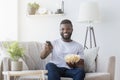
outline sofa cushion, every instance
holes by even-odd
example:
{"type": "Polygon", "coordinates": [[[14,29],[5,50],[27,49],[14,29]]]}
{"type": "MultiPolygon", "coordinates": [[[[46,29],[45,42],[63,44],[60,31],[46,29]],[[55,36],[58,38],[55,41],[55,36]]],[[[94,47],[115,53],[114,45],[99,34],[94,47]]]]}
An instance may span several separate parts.
{"type": "Polygon", "coordinates": [[[7,51],[4,47],[0,47],[0,59],[4,59],[2,58],[6,57],[10,58],[10,56],[9,56],[7,51]]]}
{"type": "Polygon", "coordinates": [[[61,77],[61,80],[74,80],[71,78],[61,77]]]}
{"type": "MultiPolygon", "coordinates": [[[[20,80],[39,80],[40,76],[23,76],[18,79],[20,80]]],[[[61,80],[74,80],[72,78],[62,77],[61,76],[61,80]]],[[[48,80],[48,76],[45,76],[45,80],[48,80]]]]}
{"type": "Polygon", "coordinates": [[[84,56],[85,56],[84,60],[85,68],[85,72],[95,72],[96,68],[96,60],[95,62],[98,52],[99,48],[97,47],[93,47],[95,48],[85,49],[84,52],[84,56]]]}
{"type": "Polygon", "coordinates": [[[110,73],[86,73],[85,79],[83,80],[110,80],[110,73]]]}
{"type": "MultiPolygon", "coordinates": [[[[86,73],[85,79],[83,80],[110,80],[110,74],[108,73],[86,73]]],[[[39,79],[39,76],[23,76],[19,78],[21,79],[19,80],[33,80],[36,79],[34,80],[39,79]]],[[[74,80],[71,78],[61,77],[61,80],[74,80]]],[[[47,78],[49,77],[45,76],[46,80],[47,80],[47,78]]]]}
{"type": "Polygon", "coordinates": [[[25,48],[25,54],[23,58],[23,59],[28,67],[28,69],[33,70],[38,70],[46,68],[45,67],[45,63],[46,65],[45,60],[41,60],[40,56],[40,52],[42,49],[43,44],[39,42],[21,42],[23,43],[19,43],[25,48]]]}

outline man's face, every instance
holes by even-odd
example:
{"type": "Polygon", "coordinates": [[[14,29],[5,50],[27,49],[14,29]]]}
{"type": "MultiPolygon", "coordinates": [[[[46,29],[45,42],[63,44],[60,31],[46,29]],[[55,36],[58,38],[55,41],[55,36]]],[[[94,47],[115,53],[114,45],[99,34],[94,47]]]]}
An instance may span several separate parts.
{"type": "Polygon", "coordinates": [[[63,39],[66,40],[70,40],[71,38],[72,33],[73,29],[71,25],[69,24],[61,24],[60,27],[60,33],[63,39]]]}

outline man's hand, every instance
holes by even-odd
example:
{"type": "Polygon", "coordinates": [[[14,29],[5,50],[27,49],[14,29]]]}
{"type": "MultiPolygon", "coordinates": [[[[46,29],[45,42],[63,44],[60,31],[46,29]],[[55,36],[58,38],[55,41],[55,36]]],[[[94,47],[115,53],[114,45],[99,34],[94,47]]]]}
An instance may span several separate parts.
{"type": "Polygon", "coordinates": [[[48,53],[52,52],[53,47],[50,41],[46,41],[45,46],[45,51],[48,53]]]}
{"type": "Polygon", "coordinates": [[[79,61],[74,63],[68,62],[66,62],[69,67],[72,68],[84,68],[84,61],[85,60],[81,59],[79,61]]]}
{"type": "Polygon", "coordinates": [[[44,48],[41,52],[40,55],[41,59],[45,59],[52,51],[53,47],[50,41],[46,41],[44,48]]]}
{"type": "Polygon", "coordinates": [[[84,68],[84,59],[80,59],[76,64],[76,67],[79,68],[84,68]]]}
{"type": "Polygon", "coordinates": [[[75,68],[76,67],[75,63],[67,62],[65,63],[71,68],[75,68]]]}

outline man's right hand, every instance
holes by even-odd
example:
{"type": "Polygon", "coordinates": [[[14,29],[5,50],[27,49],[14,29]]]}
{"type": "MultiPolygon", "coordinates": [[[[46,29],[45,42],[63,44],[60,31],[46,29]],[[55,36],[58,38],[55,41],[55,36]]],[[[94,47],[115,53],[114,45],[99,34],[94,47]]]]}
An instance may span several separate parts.
{"type": "Polygon", "coordinates": [[[51,43],[49,42],[51,41],[46,41],[44,48],[41,52],[40,55],[41,59],[45,59],[52,51],[53,47],[51,43]]]}
{"type": "Polygon", "coordinates": [[[45,51],[48,53],[52,52],[53,47],[50,41],[46,41],[45,46],[45,51]]]}

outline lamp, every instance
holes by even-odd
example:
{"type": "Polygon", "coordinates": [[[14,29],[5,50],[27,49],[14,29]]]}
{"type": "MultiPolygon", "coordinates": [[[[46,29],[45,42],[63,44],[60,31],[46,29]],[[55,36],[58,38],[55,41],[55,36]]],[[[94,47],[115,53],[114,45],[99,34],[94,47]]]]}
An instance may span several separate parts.
{"type": "Polygon", "coordinates": [[[92,48],[94,44],[95,48],[97,46],[96,43],[95,35],[93,26],[92,25],[93,23],[98,22],[100,18],[99,15],[99,11],[98,4],[95,2],[90,1],[88,2],[83,2],[80,6],[79,14],[78,21],[82,23],[88,23],[89,25],[86,30],[86,33],[84,45],[84,49],[87,48],[88,48],[86,43],[87,41],[88,33],[90,36],[89,37],[90,39],[89,44],[90,42],[90,46],[88,47],[92,48]],[[95,42],[92,42],[93,41],[95,42]]]}

